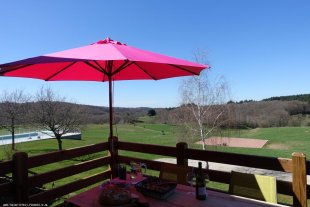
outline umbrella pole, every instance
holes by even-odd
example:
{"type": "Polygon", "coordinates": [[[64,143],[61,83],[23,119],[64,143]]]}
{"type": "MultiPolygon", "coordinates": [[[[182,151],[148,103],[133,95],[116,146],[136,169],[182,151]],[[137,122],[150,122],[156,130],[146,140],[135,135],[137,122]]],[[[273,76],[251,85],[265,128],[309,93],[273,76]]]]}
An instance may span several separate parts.
{"type": "Polygon", "coordinates": [[[116,149],[115,146],[118,140],[117,137],[113,137],[113,107],[112,86],[112,78],[113,77],[109,76],[109,106],[110,124],[110,135],[108,140],[109,140],[110,147],[109,150],[109,154],[111,157],[110,167],[111,171],[112,175],[111,173],[112,178],[118,177],[117,176],[117,165],[116,158],[118,155],[117,147],[116,149]]]}
{"type": "Polygon", "coordinates": [[[112,96],[112,77],[109,77],[109,120],[110,124],[109,122],[110,128],[110,136],[108,137],[112,138],[113,136],[113,111],[112,96]]]}

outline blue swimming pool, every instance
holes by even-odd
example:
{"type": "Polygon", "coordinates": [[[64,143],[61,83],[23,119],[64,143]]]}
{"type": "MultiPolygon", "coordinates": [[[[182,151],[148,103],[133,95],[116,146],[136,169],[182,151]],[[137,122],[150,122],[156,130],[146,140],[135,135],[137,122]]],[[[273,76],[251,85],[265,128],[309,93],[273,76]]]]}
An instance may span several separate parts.
{"type": "MultiPolygon", "coordinates": [[[[38,133],[36,132],[32,132],[30,133],[16,134],[15,137],[15,139],[19,139],[33,137],[38,136],[38,133]]],[[[5,136],[0,136],[0,140],[5,140],[12,139],[12,136],[10,135],[3,135],[5,136]]]]}
{"type": "MultiPolygon", "coordinates": [[[[32,132],[19,134],[15,134],[15,143],[26,142],[39,140],[48,139],[54,138],[54,134],[50,131],[39,131],[37,132],[32,132]]],[[[68,139],[81,140],[82,136],[80,132],[74,132],[72,133],[68,133],[64,135],[63,135],[62,139],[68,139]]],[[[10,135],[2,135],[4,136],[0,136],[0,145],[12,144],[12,136],[10,135]]]]}

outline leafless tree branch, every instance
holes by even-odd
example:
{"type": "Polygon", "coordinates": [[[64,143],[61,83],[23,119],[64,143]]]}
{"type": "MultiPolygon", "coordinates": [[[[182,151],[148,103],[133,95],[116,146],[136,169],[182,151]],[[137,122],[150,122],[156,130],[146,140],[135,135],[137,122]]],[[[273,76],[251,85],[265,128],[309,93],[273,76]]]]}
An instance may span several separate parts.
{"type": "MultiPolygon", "coordinates": [[[[212,131],[220,126],[225,120],[226,107],[226,103],[228,100],[228,90],[227,83],[223,77],[220,77],[216,79],[211,81],[209,75],[209,71],[204,70],[199,76],[187,77],[182,83],[180,87],[180,91],[182,99],[180,113],[183,113],[179,117],[185,128],[189,130],[194,137],[198,136],[202,144],[203,149],[205,149],[205,140],[212,131]]],[[[206,56],[204,52],[197,50],[194,55],[195,55],[195,60],[200,63],[206,64],[206,56]]]]}
{"type": "Polygon", "coordinates": [[[0,128],[3,128],[7,130],[11,133],[12,139],[12,150],[15,150],[15,132],[16,126],[25,123],[29,107],[28,102],[30,101],[31,97],[24,94],[25,93],[21,90],[16,90],[12,92],[4,91],[1,97],[0,98],[0,128]]]}
{"type": "Polygon", "coordinates": [[[62,141],[61,139],[63,135],[69,132],[75,131],[79,130],[79,128],[82,123],[83,118],[83,114],[80,107],[75,104],[67,103],[65,97],[61,97],[49,88],[42,87],[39,91],[36,96],[36,103],[33,107],[33,119],[35,124],[43,128],[52,132],[57,140],[59,150],[62,150],[62,141]]]}

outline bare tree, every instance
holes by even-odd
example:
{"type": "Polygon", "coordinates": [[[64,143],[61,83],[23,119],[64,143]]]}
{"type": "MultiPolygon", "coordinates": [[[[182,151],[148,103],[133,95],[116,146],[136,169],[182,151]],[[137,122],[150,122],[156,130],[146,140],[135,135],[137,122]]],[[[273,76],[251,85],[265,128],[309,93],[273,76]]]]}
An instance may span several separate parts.
{"type": "Polygon", "coordinates": [[[22,90],[16,90],[12,92],[5,91],[0,98],[0,128],[3,128],[7,130],[11,133],[12,141],[12,150],[15,150],[15,136],[16,126],[24,123],[27,112],[28,107],[28,103],[27,103],[30,99],[30,97],[25,95],[22,90]]]}
{"type": "Polygon", "coordinates": [[[66,98],[61,97],[49,88],[44,88],[42,87],[39,91],[36,96],[36,101],[37,101],[34,105],[33,109],[34,123],[41,127],[54,133],[54,135],[58,143],[58,149],[62,151],[62,136],[68,132],[77,131],[82,123],[82,111],[78,105],[66,102],[66,98]]]}
{"type": "MultiPolygon", "coordinates": [[[[186,78],[181,84],[180,88],[181,98],[182,96],[181,112],[178,118],[181,123],[185,125],[185,129],[187,130],[187,135],[192,135],[191,139],[199,138],[202,144],[203,149],[205,149],[205,140],[209,134],[219,127],[225,120],[225,114],[227,110],[226,103],[228,99],[228,87],[227,83],[223,77],[216,78],[216,79],[211,81],[209,74],[209,70],[205,70],[198,76],[194,76],[186,78]]],[[[206,62],[205,60],[206,56],[204,52],[198,51],[195,54],[195,58],[197,62],[205,64],[206,62]]]]}

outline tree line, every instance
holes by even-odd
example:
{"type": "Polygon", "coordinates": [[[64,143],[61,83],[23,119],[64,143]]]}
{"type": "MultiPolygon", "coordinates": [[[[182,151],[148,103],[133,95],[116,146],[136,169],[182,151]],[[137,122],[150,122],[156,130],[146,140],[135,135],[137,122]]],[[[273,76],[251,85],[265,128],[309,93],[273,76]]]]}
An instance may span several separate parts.
{"type": "Polygon", "coordinates": [[[293,100],[306,102],[310,102],[310,94],[298,94],[298,95],[282,96],[278,96],[265,99],[262,100],[265,101],[273,101],[277,100],[282,101],[293,101],[293,100]]]}
{"type": "MultiPolygon", "coordinates": [[[[310,126],[310,102],[300,101],[286,101],[272,100],[270,101],[249,101],[240,103],[214,104],[217,102],[207,105],[190,103],[184,104],[178,107],[168,108],[157,108],[153,109],[145,107],[135,108],[126,108],[116,107],[114,110],[115,115],[114,124],[120,124],[124,123],[133,124],[139,121],[139,117],[147,115],[154,116],[155,121],[159,123],[170,124],[184,126],[182,133],[190,135],[194,137],[199,137],[199,130],[195,134],[193,129],[198,117],[201,125],[205,128],[205,135],[207,138],[208,130],[217,130],[221,128],[245,128],[268,127],[301,126],[302,124],[310,126]],[[203,114],[192,113],[195,109],[203,114]],[[188,128],[193,130],[184,130],[188,128]]],[[[66,102],[65,98],[58,95],[50,89],[42,88],[33,98],[18,90],[11,93],[4,92],[0,99],[0,128],[4,128],[12,134],[12,149],[15,148],[14,138],[17,126],[30,126],[48,130],[53,132],[57,141],[59,149],[62,149],[62,136],[67,132],[79,130],[80,125],[85,124],[102,124],[109,123],[108,108],[106,107],[83,105],[66,102]]]]}
{"type": "Polygon", "coordinates": [[[49,88],[41,88],[34,97],[27,95],[21,90],[16,90],[12,92],[4,92],[0,98],[0,128],[5,129],[11,133],[12,141],[12,150],[15,150],[15,135],[17,127],[22,126],[30,126],[50,131],[53,133],[57,141],[59,150],[62,150],[62,136],[69,132],[78,131],[80,126],[83,122],[84,112],[78,105],[66,102],[65,98],[58,95],[49,88]]]}
{"type": "MultiPolygon", "coordinates": [[[[302,124],[310,126],[310,103],[301,101],[252,101],[254,102],[234,103],[210,106],[203,106],[209,109],[209,119],[214,120],[218,113],[220,107],[222,112],[224,110],[223,116],[217,121],[220,128],[246,128],[269,127],[301,126],[302,124]]],[[[159,123],[175,124],[179,124],[180,120],[180,113],[187,117],[188,120],[194,119],[194,115],[190,113],[186,113],[183,106],[171,109],[158,109],[156,118],[159,123]]],[[[208,125],[208,120],[203,124],[208,125]]],[[[214,124],[211,120],[209,123],[214,124]]]]}
{"type": "MultiPolygon", "coordinates": [[[[58,145],[58,149],[62,150],[62,136],[70,132],[75,132],[80,130],[80,126],[86,124],[100,124],[109,123],[109,111],[108,107],[93,106],[77,104],[68,102],[65,97],[62,97],[58,94],[49,88],[42,88],[33,96],[25,94],[22,90],[17,90],[10,92],[4,91],[0,96],[0,129],[4,129],[10,133],[12,138],[12,150],[15,150],[15,136],[18,127],[27,127],[46,130],[53,133],[58,145]]],[[[151,116],[156,114],[155,110],[146,107],[134,108],[128,108],[114,107],[114,117],[113,124],[120,124],[127,123],[132,124],[138,121],[139,117],[149,114],[151,116]]]]}

